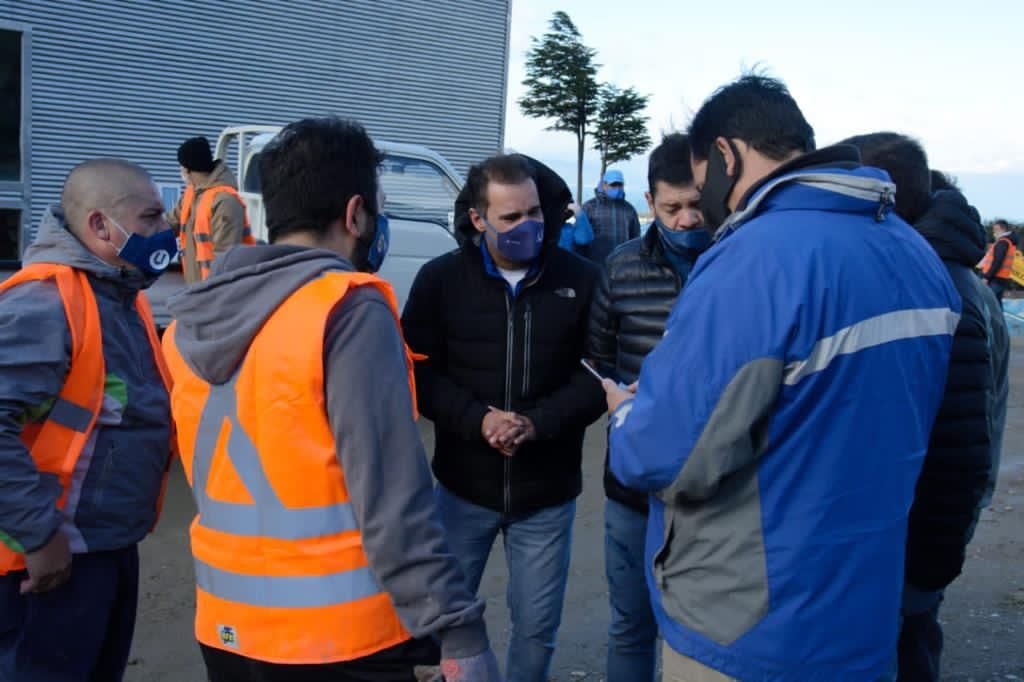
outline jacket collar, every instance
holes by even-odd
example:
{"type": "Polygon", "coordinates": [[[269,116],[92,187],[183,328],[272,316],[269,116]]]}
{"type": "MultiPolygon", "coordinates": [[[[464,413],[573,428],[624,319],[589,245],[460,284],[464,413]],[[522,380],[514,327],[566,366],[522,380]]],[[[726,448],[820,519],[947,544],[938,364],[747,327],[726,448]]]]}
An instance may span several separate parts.
{"type": "Polygon", "coordinates": [[[514,289],[501,273],[486,245],[486,240],[481,236],[478,241],[485,274],[490,277],[501,281],[505,284],[508,292],[513,298],[519,294],[525,286],[529,286],[538,278],[542,268],[541,264],[543,257],[543,250],[539,257],[532,263],[523,279],[519,281],[514,289]]]}
{"type": "Polygon", "coordinates": [[[652,221],[641,238],[640,255],[662,265],[671,266],[665,253],[664,246],[661,241],[656,224],[652,221]]]}
{"type": "Polygon", "coordinates": [[[845,196],[878,203],[878,220],[895,205],[895,183],[865,174],[851,173],[860,167],[858,150],[848,145],[837,145],[804,155],[780,167],[753,186],[743,198],[737,208],[719,228],[715,234],[716,242],[729,235],[755,216],[764,202],[779,188],[791,184],[799,184],[845,196]]]}

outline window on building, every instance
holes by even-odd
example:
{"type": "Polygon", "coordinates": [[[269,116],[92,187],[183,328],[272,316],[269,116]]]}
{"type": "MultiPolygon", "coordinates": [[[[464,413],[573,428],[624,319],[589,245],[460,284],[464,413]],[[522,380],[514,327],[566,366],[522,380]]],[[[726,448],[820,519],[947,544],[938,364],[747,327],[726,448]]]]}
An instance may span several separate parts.
{"type": "Polygon", "coordinates": [[[21,182],[22,76],[22,34],[16,31],[0,30],[0,181],[21,182]]]}
{"type": "Polygon", "coordinates": [[[20,258],[21,211],[16,209],[0,209],[0,260],[16,260],[20,258]]]}

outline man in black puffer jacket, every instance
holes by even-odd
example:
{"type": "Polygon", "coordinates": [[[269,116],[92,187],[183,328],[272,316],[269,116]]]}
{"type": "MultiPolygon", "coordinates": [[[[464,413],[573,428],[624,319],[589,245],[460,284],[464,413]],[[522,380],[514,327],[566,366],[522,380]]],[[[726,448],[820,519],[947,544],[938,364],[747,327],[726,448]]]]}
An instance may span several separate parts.
{"type": "Polygon", "coordinates": [[[902,616],[903,620],[898,649],[899,681],[910,682],[938,680],[943,637],[937,614],[946,588],[960,573],[992,467],[991,432],[994,387],[993,325],[1004,321],[991,319],[987,289],[971,269],[984,255],[985,238],[977,211],[956,190],[945,190],[932,194],[930,173],[925,152],[916,141],[896,133],[875,133],[846,140],[860,149],[863,163],[885,169],[897,185],[896,212],[919,231],[942,259],[963,302],[962,315],[955,332],[946,389],[930,437],[929,447],[917,485],[909,521],[902,616]]]}
{"type": "Polygon", "coordinates": [[[598,275],[596,266],[556,245],[572,197],[565,183],[544,165],[520,155],[492,157],[472,168],[454,209],[462,247],[425,264],[414,281],[401,323],[410,348],[429,357],[416,366],[417,395],[422,413],[434,422],[436,439],[433,463],[438,507],[452,552],[460,560],[472,591],[476,592],[495,537],[502,532],[509,569],[508,601],[513,624],[506,671],[508,682],[546,680],[561,614],[568,572],[575,501],[582,488],[581,463],[584,429],[604,412],[604,390],[581,366],[588,314],[598,275]]]}
{"type": "MultiPolygon", "coordinates": [[[[700,227],[699,194],[694,186],[687,135],[669,134],[651,154],[648,172],[649,191],[645,195],[655,220],[641,237],[622,244],[609,256],[592,306],[586,353],[605,373],[627,384],[637,380],[643,360],[661,339],[670,312],[698,255],[710,244],[710,233],[700,227]]],[[[643,563],[647,518],[647,495],[624,487],[609,470],[606,457],[604,482],[607,498],[605,520],[605,559],[611,611],[606,678],[618,682],[649,682],[653,679],[657,631],[644,576],[643,563]]]]}

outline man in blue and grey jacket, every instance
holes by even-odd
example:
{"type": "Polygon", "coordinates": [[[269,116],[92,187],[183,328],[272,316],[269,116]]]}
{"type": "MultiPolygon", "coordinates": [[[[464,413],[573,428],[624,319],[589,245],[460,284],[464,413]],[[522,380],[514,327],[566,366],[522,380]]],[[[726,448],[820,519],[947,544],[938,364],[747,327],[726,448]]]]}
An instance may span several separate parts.
{"type": "Polygon", "coordinates": [[[814,152],[813,131],[782,82],[750,74],[722,88],[706,101],[690,126],[692,160],[706,222],[717,229],[715,244],[700,258],[668,322],[665,337],[644,364],[635,396],[606,382],[612,418],[611,470],[627,486],[651,493],[646,569],[656,617],[665,640],[664,680],[725,679],[834,682],[876,680],[892,672],[896,647],[908,512],[944,386],[952,337],[962,305],[944,266],[925,240],[891,211],[895,187],[882,170],[860,167],[855,148],[835,147],[814,152]]]}
{"type": "Polygon", "coordinates": [[[166,222],[160,195],[150,176],[138,165],[118,159],[94,159],[78,165],[67,177],[60,202],[45,211],[35,241],[25,254],[25,267],[64,266],[85,277],[95,302],[99,329],[90,329],[85,305],[75,305],[52,278],[20,282],[0,294],[0,499],[0,544],[24,557],[24,569],[0,574],[0,680],[16,682],[67,682],[71,680],[120,680],[127,664],[135,622],[139,580],[138,544],[156,523],[161,492],[171,455],[171,417],[168,390],[161,374],[153,324],[137,307],[137,299],[165,268],[176,251],[175,237],[166,222]],[[59,453],[70,473],[66,478],[41,465],[36,447],[28,448],[22,432],[56,423],[72,426],[85,440],[78,453],[59,453]],[[63,397],[72,369],[102,353],[102,381],[93,387],[96,415],[63,397]]]}

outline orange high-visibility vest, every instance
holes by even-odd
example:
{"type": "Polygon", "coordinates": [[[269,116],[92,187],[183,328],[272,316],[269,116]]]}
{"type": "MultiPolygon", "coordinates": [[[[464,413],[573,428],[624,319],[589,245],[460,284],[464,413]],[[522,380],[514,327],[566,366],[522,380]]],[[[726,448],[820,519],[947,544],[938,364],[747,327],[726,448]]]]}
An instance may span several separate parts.
{"type": "MultiPolygon", "coordinates": [[[[72,352],[70,366],[62,388],[43,423],[26,423],[20,435],[40,472],[57,475],[62,491],[56,505],[63,510],[76,463],[93,430],[103,401],[105,386],[105,366],[99,313],[94,293],[85,273],[65,265],[37,263],[25,267],[0,285],[0,293],[28,281],[52,280],[58,288],[63,303],[72,341],[72,352]]],[[[166,388],[170,393],[170,375],[164,360],[149,304],[141,291],[136,297],[136,309],[143,322],[160,375],[166,388]]],[[[25,568],[24,555],[0,543],[0,575],[25,568]]],[[[173,457],[169,457],[160,494],[156,503],[159,517],[170,463],[173,457]]]]}
{"type": "MultiPolygon", "coordinates": [[[[195,220],[192,233],[196,249],[196,260],[203,280],[207,279],[215,257],[211,226],[213,201],[219,193],[231,194],[245,208],[245,204],[239,193],[230,185],[219,185],[203,189],[197,203],[195,186],[190,183],[186,188],[182,201],[182,209],[179,218],[181,229],[179,236],[179,245],[182,251],[186,250],[186,227],[195,207],[195,220]]],[[[252,245],[257,244],[251,232],[248,216],[246,211],[243,233],[241,244],[252,245]]]]}
{"type": "Polygon", "coordinates": [[[1012,275],[1012,268],[1017,249],[1012,240],[1008,237],[1004,236],[996,240],[989,248],[978,267],[983,274],[988,272],[989,267],[991,266],[994,255],[994,250],[999,241],[1005,241],[1007,244],[1007,250],[1003,261],[994,276],[996,279],[1011,279],[1012,275]]]}
{"type": "MultiPolygon", "coordinates": [[[[189,529],[197,582],[195,636],[201,643],[253,659],[275,663],[316,664],[362,658],[410,639],[387,593],[382,591],[370,570],[326,411],[323,358],[326,325],[332,309],[351,291],[360,286],[373,286],[384,294],[399,326],[398,306],[390,285],[372,274],[329,271],[296,291],[271,314],[253,340],[235,375],[224,384],[212,385],[197,374],[181,355],[176,339],[177,322],[168,327],[163,343],[174,382],[172,404],[182,460],[199,511],[189,529]]],[[[412,354],[407,350],[408,387],[394,387],[415,394],[412,354]]]]}

